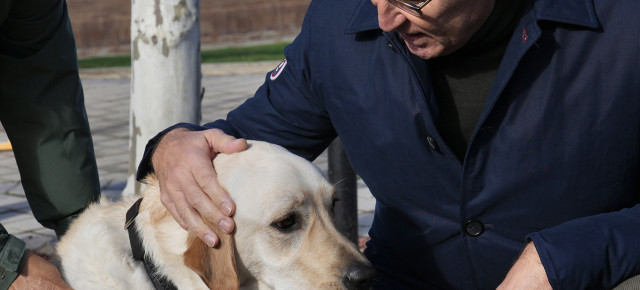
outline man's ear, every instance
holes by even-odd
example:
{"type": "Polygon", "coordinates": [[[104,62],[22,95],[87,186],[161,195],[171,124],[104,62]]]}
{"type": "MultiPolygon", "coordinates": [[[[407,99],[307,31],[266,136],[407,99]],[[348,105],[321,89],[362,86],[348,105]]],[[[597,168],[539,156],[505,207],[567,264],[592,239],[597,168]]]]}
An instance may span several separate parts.
{"type": "Polygon", "coordinates": [[[211,289],[239,289],[239,282],[235,260],[235,246],[233,236],[224,232],[213,226],[214,230],[220,239],[217,246],[213,248],[209,247],[193,233],[189,233],[187,242],[191,244],[184,254],[184,262],[186,266],[190,268],[198,274],[206,285],[211,289]]]}

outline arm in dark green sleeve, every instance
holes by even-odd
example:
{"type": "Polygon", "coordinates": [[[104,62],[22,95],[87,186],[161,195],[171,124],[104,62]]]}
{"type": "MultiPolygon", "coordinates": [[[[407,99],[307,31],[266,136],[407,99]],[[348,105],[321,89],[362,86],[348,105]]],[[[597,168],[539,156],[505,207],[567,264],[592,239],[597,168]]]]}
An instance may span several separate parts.
{"type": "Polygon", "coordinates": [[[0,290],[8,289],[9,287],[17,277],[25,262],[26,254],[24,241],[17,238],[7,232],[1,224],[0,227],[0,290]]]}
{"type": "Polygon", "coordinates": [[[84,96],[78,70],[75,43],[65,0],[21,0],[12,2],[5,20],[0,25],[0,119],[12,144],[25,192],[35,218],[44,226],[55,230],[59,237],[65,232],[69,222],[91,202],[99,199],[100,185],[92,140],[84,103],[84,96]]]}

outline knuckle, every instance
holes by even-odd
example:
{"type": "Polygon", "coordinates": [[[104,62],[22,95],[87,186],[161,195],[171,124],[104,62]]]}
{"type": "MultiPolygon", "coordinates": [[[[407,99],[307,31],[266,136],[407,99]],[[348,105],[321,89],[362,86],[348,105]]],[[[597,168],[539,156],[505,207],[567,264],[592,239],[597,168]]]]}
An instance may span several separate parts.
{"type": "Polygon", "coordinates": [[[187,229],[188,227],[187,223],[184,221],[188,220],[190,212],[188,208],[184,207],[177,209],[176,212],[179,219],[179,222],[183,228],[187,229]]]}
{"type": "Polygon", "coordinates": [[[214,185],[217,185],[217,178],[215,175],[209,174],[199,174],[195,176],[196,182],[203,188],[207,188],[214,185]]]}
{"type": "Polygon", "coordinates": [[[210,132],[213,135],[217,135],[224,134],[222,130],[218,128],[214,128],[206,131],[210,132]]]}
{"type": "Polygon", "coordinates": [[[229,141],[235,139],[235,138],[229,135],[228,135],[223,131],[217,128],[216,128],[208,130],[202,132],[206,135],[203,136],[208,139],[210,143],[210,144],[215,145],[212,147],[218,147],[224,143],[229,141]]]}
{"type": "Polygon", "coordinates": [[[193,206],[200,205],[203,201],[204,203],[204,195],[198,192],[192,192],[187,194],[186,195],[187,201],[193,206]]]}
{"type": "Polygon", "coordinates": [[[211,129],[202,131],[202,133],[210,137],[212,137],[216,138],[221,136],[226,135],[221,129],[217,128],[213,128],[211,129]]]}
{"type": "Polygon", "coordinates": [[[173,218],[179,225],[182,228],[186,230],[188,230],[188,227],[184,220],[179,212],[175,210],[175,206],[174,208],[173,205],[170,207],[166,207],[173,218]]]}
{"type": "Polygon", "coordinates": [[[174,205],[174,203],[172,199],[165,191],[161,191],[160,200],[162,204],[165,208],[169,208],[169,207],[174,205]]]}
{"type": "Polygon", "coordinates": [[[179,226],[185,230],[189,230],[189,228],[186,223],[182,220],[175,219],[176,221],[179,225],[179,226]]]}

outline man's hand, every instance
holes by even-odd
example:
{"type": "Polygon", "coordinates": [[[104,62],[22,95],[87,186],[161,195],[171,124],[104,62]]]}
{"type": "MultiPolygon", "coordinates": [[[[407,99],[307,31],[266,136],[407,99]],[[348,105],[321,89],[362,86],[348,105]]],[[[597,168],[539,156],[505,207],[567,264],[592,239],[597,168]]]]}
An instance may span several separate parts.
{"type": "Polygon", "coordinates": [[[542,264],[534,244],[531,241],[525,248],[519,258],[508,273],[504,281],[498,286],[497,290],[512,289],[552,289],[547,277],[545,270],[542,264]]]}
{"type": "Polygon", "coordinates": [[[190,131],[186,129],[176,129],[167,133],[158,144],[152,158],[152,164],[160,185],[162,203],[169,211],[175,220],[185,229],[193,232],[209,246],[215,246],[219,238],[203,221],[203,217],[208,219],[221,228],[224,232],[231,233],[234,228],[234,223],[231,217],[235,210],[235,204],[227,193],[220,187],[212,162],[217,153],[232,153],[242,151],[247,148],[246,140],[234,138],[217,129],[201,131],[190,131]]]}
{"type": "Polygon", "coordinates": [[[63,280],[60,273],[56,267],[42,258],[34,254],[27,253],[27,260],[20,273],[8,289],[15,290],[34,290],[53,289],[57,290],[66,289],[72,289],[63,280]]]}

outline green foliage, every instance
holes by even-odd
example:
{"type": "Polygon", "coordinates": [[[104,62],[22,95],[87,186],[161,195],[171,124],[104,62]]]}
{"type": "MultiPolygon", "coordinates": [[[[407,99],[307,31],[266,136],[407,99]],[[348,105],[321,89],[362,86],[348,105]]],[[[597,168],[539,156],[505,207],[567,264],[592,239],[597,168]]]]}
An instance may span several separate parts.
{"type": "Polygon", "coordinates": [[[235,47],[222,49],[203,51],[201,54],[203,63],[232,62],[244,62],[270,60],[280,60],[284,59],[284,47],[290,43],[278,43],[274,44],[246,47],[235,47]]]}
{"type": "MultiPolygon", "coordinates": [[[[214,49],[201,52],[202,58],[202,63],[240,62],[245,62],[271,60],[280,60],[284,59],[284,47],[290,43],[276,43],[271,44],[247,47],[233,47],[221,49],[214,49]]],[[[118,67],[125,67],[131,65],[131,59],[129,55],[121,56],[97,57],[84,59],[80,59],[78,63],[80,68],[95,68],[118,67]]]]}

